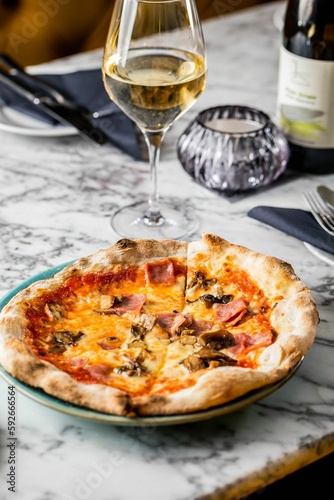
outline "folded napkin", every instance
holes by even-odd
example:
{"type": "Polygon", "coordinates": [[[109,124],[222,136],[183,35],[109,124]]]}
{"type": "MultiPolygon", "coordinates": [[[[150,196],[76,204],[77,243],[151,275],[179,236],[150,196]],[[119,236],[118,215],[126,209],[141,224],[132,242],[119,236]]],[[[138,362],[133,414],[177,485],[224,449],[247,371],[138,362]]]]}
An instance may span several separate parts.
{"type": "Polygon", "coordinates": [[[304,241],[316,247],[332,254],[334,254],[334,236],[332,236],[322,229],[310,212],[299,209],[282,208],[265,206],[259,206],[252,209],[248,212],[248,216],[258,220],[278,229],[302,241],[304,241]]]}
{"type": "MultiPolygon", "coordinates": [[[[77,71],[76,73],[38,75],[39,78],[50,84],[66,96],[85,108],[89,112],[111,109],[112,114],[91,119],[93,124],[101,128],[112,144],[118,147],[136,159],[142,159],[135,125],[110,99],[104,87],[100,69],[77,71]]],[[[7,106],[57,127],[62,127],[64,126],[46,114],[0,81],[0,106],[7,106]]]]}

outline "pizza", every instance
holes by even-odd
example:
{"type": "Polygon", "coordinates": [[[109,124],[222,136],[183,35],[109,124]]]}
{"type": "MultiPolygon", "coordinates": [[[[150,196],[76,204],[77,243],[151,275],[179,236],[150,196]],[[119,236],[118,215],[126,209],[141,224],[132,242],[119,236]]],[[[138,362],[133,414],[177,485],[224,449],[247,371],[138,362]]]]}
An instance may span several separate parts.
{"type": "Polygon", "coordinates": [[[0,316],[0,364],[14,377],[53,396],[77,405],[111,414],[131,417],[182,414],[209,409],[229,402],[254,390],[283,379],[305,355],[313,343],[319,318],[316,306],[309,289],[296,275],[290,264],[280,260],[231,243],[216,235],[203,233],[202,240],[188,243],[172,240],[136,240],[122,239],[112,246],[69,264],[51,278],[35,282],[14,296],[4,307],[0,316]]]}

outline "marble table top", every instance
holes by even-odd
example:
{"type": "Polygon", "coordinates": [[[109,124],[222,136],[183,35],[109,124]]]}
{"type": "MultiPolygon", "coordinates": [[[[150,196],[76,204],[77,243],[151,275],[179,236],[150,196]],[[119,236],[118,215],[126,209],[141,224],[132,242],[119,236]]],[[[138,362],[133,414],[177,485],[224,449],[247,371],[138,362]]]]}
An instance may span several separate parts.
{"type": "MultiPolygon", "coordinates": [[[[239,499],[334,450],[334,316],[333,311],[334,267],[312,255],[300,241],[248,217],[247,210],[258,205],[271,205],[306,209],[301,192],[321,182],[334,186],[334,174],[325,177],[305,175],[296,180],[275,185],[270,188],[232,202],[195,184],[183,170],[176,156],[176,141],[189,122],[203,109],[222,104],[248,104],[273,115],[275,110],[278,57],[280,34],[272,20],[279,4],[275,2],[205,22],[204,27],[209,59],[208,87],[194,107],[172,126],[164,141],[159,172],[159,187],[162,194],[176,194],[193,199],[202,222],[197,237],[203,231],[216,233],[230,241],[290,262],[298,275],[312,290],[321,318],[315,341],[299,370],[285,385],[260,401],[229,414],[206,420],[178,425],[129,427],[100,423],[54,410],[16,391],[16,441],[11,443],[8,432],[8,383],[0,379],[0,500],[72,500],[76,499],[115,500],[143,499],[148,500],[190,500],[239,499]],[[11,447],[15,448],[15,495],[9,490],[11,447]]],[[[148,187],[148,168],[144,162],[137,162],[112,146],[96,148],[77,136],[59,137],[33,137],[0,131],[0,198],[1,270],[0,295],[4,294],[24,280],[46,269],[93,252],[114,243],[118,238],[109,225],[110,213],[115,207],[146,195],[148,187]]],[[[101,51],[66,59],[65,65],[100,65],[101,51]]]]}

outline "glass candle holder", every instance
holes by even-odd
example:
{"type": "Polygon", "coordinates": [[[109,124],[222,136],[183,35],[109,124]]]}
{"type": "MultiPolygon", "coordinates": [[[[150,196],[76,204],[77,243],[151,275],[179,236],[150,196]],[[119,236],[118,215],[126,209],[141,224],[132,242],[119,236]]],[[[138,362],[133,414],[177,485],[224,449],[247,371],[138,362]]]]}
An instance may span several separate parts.
{"type": "Polygon", "coordinates": [[[180,137],[177,144],[177,152],[179,160],[187,173],[198,183],[208,188],[228,195],[240,192],[244,192],[262,187],[274,181],[285,171],[289,154],[289,148],[287,140],[284,134],[272,121],[267,114],[259,110],[244,106],[232,105],[226,105],[212,108],[202,111],[186,129],[180,137]]]}

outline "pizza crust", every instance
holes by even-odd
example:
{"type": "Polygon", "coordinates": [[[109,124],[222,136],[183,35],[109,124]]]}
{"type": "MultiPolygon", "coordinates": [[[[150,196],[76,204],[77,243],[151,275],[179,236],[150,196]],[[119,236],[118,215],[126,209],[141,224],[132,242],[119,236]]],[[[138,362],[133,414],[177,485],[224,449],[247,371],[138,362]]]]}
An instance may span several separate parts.
{"type": "Polygon", "coordinates": [[[132,265],[130,264],[139,265],[151,260],[168,258],[172,256],[185,260],[187,255],[187,243],[174,240],[137,240],[121,239],[114,245],[106,249],[103,249],[94,254],[87,257],[80,258],[79,260],[65,268],[56,275],[59,281],[87,272],[97,272],[102,271],[113,265],[132,265]]]}
{"type": "Polygon", "coordinates": [[[135,398],[131,401],[131,406],[135,414],[140,415],[163,415],[182,414],[205,410],[230,402],[241,396],[243,396],[252,391],[282,379],[286,373],[284,369],[276,368],[273,370],[261,370],[255,371],[251,369],[234,367],[221,367],[208,371],[201,376],[195,385],[191,387],[167,396],[146,396],[135,398]]]}
{"type": "Polygon", "coordinates": [[[314,341],[317,325],[319,320],[316,306],[310,291],[295,274],[291,266],[279,260],[230,243],[216,235],[204,234],[201,241],[189,243],[166,240],[121,240],[111,247],[79,260],[66,267],[52,278],[34,283],[20,292],[4,307],[0,317],[0,364],[14,377],[34,387],[41,388],[47,393],[74,404],[107,413],[130,416],[141,415],[161,415],[182,414],[203,410],[226,403],[255,389],[280,380],[304,357],[314,341]],[[54,290],[70,278],[86,273],[100,272],[113,265],[143,264],[147,261],[177,256],[184,262],[193,263],[197,254],[202,254],[213,267],[226,259],[232,259],[236,266],[247,271],[251,270],[251,276],[265,292],[273,306],[271,322],[278,335],[277,340],[259,354],[257,361],[260,365],[255,369],[232,366],[223,366],[213,369],[202,370],[190,375],[196,380],[192,386],[167,395],[159,394],[132,396],[121,390],[102,384],[87,384],[79,382],[47,361],[37,358],[24,342],[25,320],[25,301],[37,296],[42,290],[54,290]]]}
{"type": "Polygon", "coordinates": [[[59,370],[50,363],[39,360],[33,355],[29,349],[16,339],[12,339],[6,343],[6,359],[0,361],[4,368],[16,378],[34,387],[42,389],[49,394],[70,403],[108,413],[113,413],[117,415],[128,415],[128,396],[121,391],[108,386],[104,386],[100,384],[93,384],[87,385],[76,381],[68,374],[59,370]]]}

